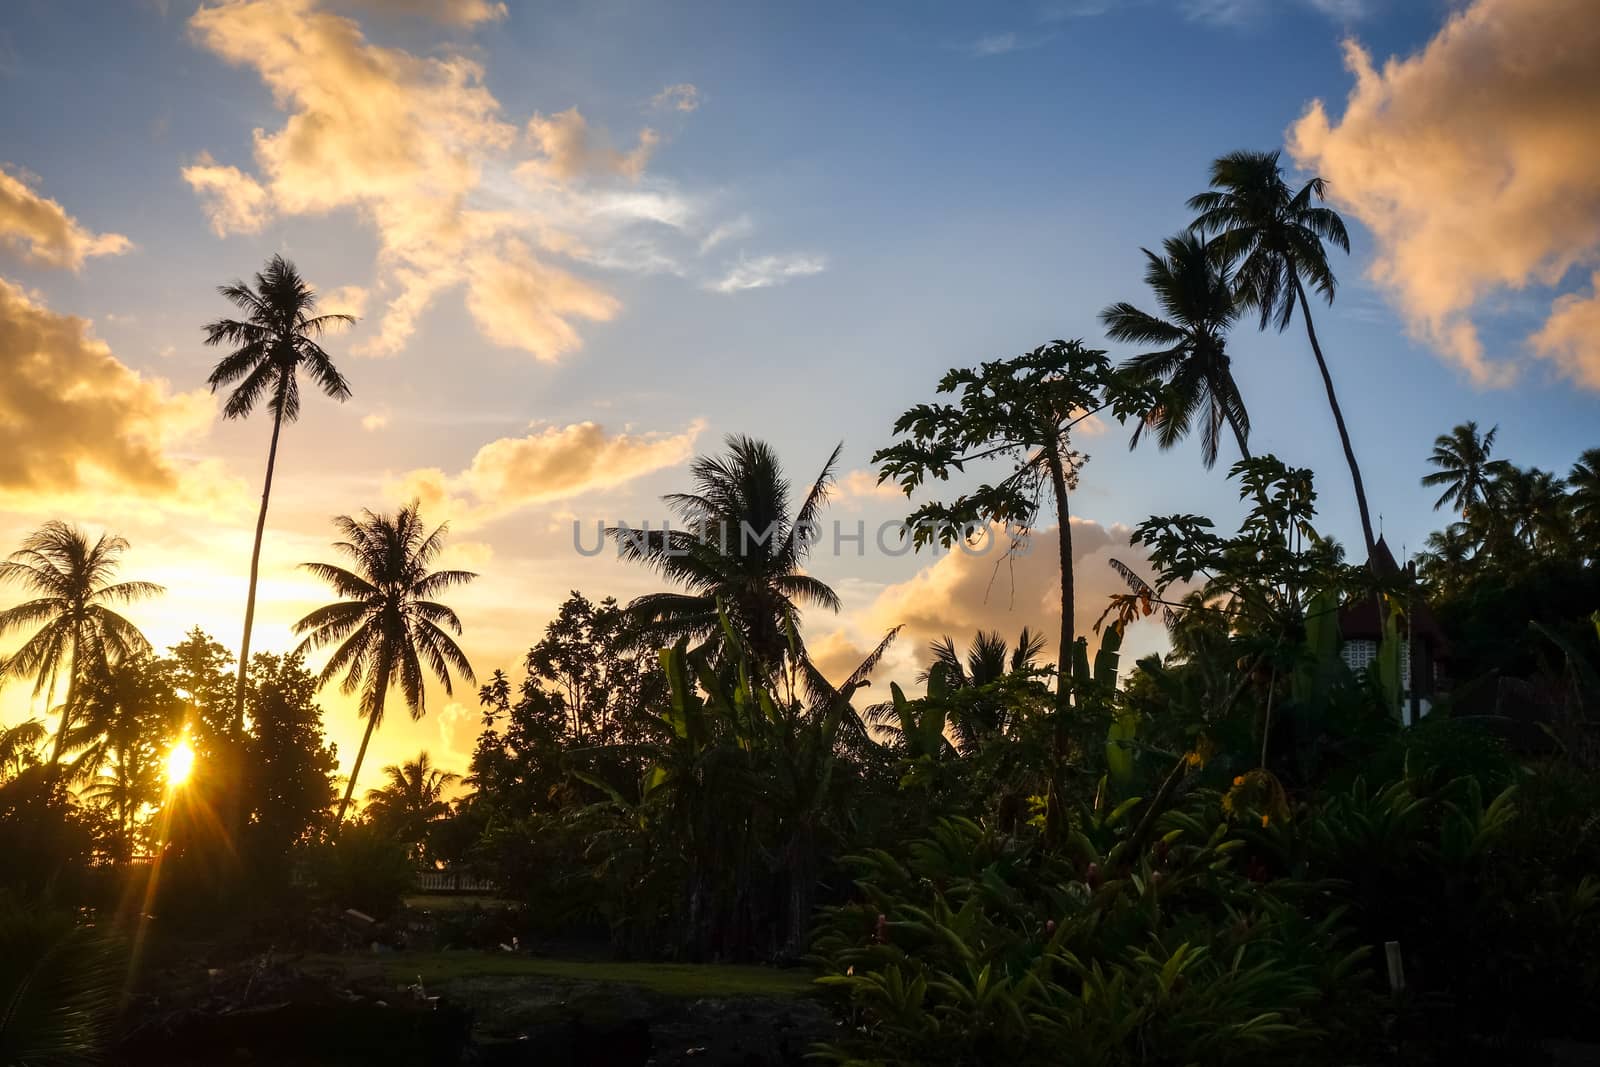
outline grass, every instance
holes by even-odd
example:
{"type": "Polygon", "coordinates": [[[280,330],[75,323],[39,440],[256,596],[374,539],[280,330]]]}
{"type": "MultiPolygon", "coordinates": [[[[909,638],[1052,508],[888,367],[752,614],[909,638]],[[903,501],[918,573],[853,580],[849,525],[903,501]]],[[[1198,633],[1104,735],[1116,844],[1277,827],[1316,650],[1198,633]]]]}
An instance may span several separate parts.
{"type": "MultiPolygon", "coordinates": [[[[446,952],[398,953],[380,957],[362,956],[359,963],[377,965],[386,976],[400,982],[420,976],[425,985],[456,979],[487,977],[533,977],[575,982],[632,985],[666,996],[685,998],[745,996],[798,997],[815,991],[809,971],[735,965],[593,961],[538,958],[512,954],[450,951],[446,952]]],[[[354,963],[349,957],[339,957],[341,962],[354,963]]]]}

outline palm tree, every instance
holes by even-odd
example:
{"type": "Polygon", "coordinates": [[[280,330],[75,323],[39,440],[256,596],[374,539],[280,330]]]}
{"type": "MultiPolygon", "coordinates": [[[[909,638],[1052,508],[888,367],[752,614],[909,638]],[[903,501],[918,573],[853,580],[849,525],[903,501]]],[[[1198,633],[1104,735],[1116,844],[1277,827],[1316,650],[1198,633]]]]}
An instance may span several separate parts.
{"type": "Polygon", "coordinates": [[[449,812],[449,805],[445,798],[445,790],[460,780],[460,775],[440,769],[433,764],[427,751],[423,750],[415,760],[385,766],[382,771],[388,780],[386,786],[370,789],[367,794],[369,810],[401,835],[408,844],[420,845],[427,834],[428,824],[449,812]]]}
{"type": "Polygon", "coordinates": [[[345,538],[333,546],[352,562],[352,569],[326,563],[307,563],[302,566],[327,582],[343,600],[315,609],[294,625],[294,633],[305,635],[295,655],[337,644],[317,680],[323,686],[342,671],[341,689],[348,694],[361,690],[360,713],[368,722],[334,825],[335,834],[349,805],[370,739],[383,717],[388,689],[397,684],[414,721],[425,715],[424,666],[452,693],[451,668],[469,683],[475,680],[470,664],[452,637],[463,631],[455,611],[433,599],[437,594],[469,582],[477,575],[462,570],[428,570],[443,547],[447,524],[426,533],[415,501],[392,516],[363,510],[361,517],[340,516],[333,521],[345,538]]]}
{"type": "Polygon", "coordinates": [[[1453,428],[1451,432],[1437,437],[1428,462],[1437,469],[1423,476],[1420,484],[1430,488],[1443,487],[1443,491],[1433,505],[1435,511],[1448,504],[1466,518],[1474,505],[1490,501],[1494,479],[1506,470],[1508,463],[1491,459],[1498,426],[1480,435],[1476,421],[1470,420],[1453,428]]]}
{"type": "Polygon", "coordinates": [[[39,719],[30,719],[12,726],[0,728],[0,785],[15,779],[37,762],[36,747],[48,736],[44,725],[39,719]]]}
{"type": "Polygon", "coordinates": [[[1527,548],[1535,550],[1548,549],[1565,543],[1571,534],[1567,499],[1564,483],[1552,473],[1536,467],[1524,470],[1508,464],[1498,474],[1493,484],[1493,491],[1498,509],[1504,514],[1510,533],[1518,537],[1527,548]]]}
{"type": "Polygon", "coordinates": [[[668,495],[664,499],[684,523],[684,529],[651,531],[613,528],[606,532],[617,541],[620,557],[643,563],[688,589],[688,593],[664,592],[638,597],[627,606],[638,638],[669,646],[682,636],[702,641],[719,630],[719,604],[744,636],[758,660],[772,666],[787,652],[791,622],[798,618],[797,603],[814,604],[837,612],[841,601],[830,587],[800,570],[818,533],[816,523],[827,497],[842,445],[834,450],[791,518],[790,485],[770,445],[736,434],[727,438],[726,456],[696,458],[691,468],[695,492],[668,495]]]}
{"type": "Polygon", "coordinates": [[[1274,321],[1280,332],[1287,328],[1299,307],[1350,469],[1369,560],[1376,545],[1362,478],[1327,364],[1316,335],[1304,284],[1309,283],[1332,305],[1337,281],[1329,264],[1325,241],[1348,253],[1350,244],[1344,223],[1334,210],[1319,205],[1326,193],[1326,180],[1314,177],[1296,192],[1284,180],[1277,152],[1240,151],[1219,158],[1211,165],[1211,189],[1189,199],[1188,208],[1199,213],[1191,228],[1199,234],[1212,237],[1211,247],[1220,262],[1235,265],[1235,284],[1241,303],[1260,312],[1260,329],[1274,321]]]}
{"type": "Polygon", "coordinates": [[[39,628],[0,667],[0,679],[22,676],[35,678],[34,694],[46,693],[49,700],[62,673],[67,675],[67,692],[49,762],[52,774],[58,767],[79,706],[80,686],[130,656],[150,650],[143,633],[110,606],[125,604],[163,593],[163,586],[143,581],[113,582],[121,554],[129,547],[123,538],[103,533],[92,545],[84,531],[59,521],[50,521],[26,537],[21,548],[0,564],[0,582],[15,582],[37,596],[0,613],[0,636],[37,623],[39,628]]]}
{"type": "Polygon", "coordinates": [[[352,394],[348,383],[316,340],[333,326],[354,323],[354,317],[343,314],[316,314],[317,296],[292,263],[275,254],[262,272],[256,274],[254,290],[242,280],[219,288],[218,292],[246,313],[246,319],[220,319],[205,326],[207,345],[229,345],[234,349],[217,363],[207,381],[214,393],[225,386],[234,386],[223,408],[226,419],[245,419],[264,398],[274,415],[264,485],[252,552],[245,615],[234,700],[233,727],[236,742],[242,736],[246,676],[257,591],[260,556],[278,444],[283,423],[296,421],[299,413],[299,370],[304,369],[327,396],[343,402],[352,394]]]}
{"type": "Polygon", "coordinates": [[[930,680],[934,666],[943,667],[947,687],[954,688],[980,687],[998,681],[1007,675],[1033,667],[1046,642],[1044,635],[1034,633],[1027,627],[1023,627],[1015,647],[1009,647],[1004,637],[997,631],[979,631],[969,646],[964,660],[957,650],[952,639],[947,635],[929,645],[934,660],[929,669],[919,673],[918,680],[924,682],[930,680]]]}
{"type": "Polygon", "coordinates": [[[1448,593],[1460,585],[1467,574],[1473,558],[1477,540],[1466,523],[1453,523],[1444,530],[1431,533],[1427,537],[1425,550],[1417,555],[1417,561],[1422,578],[1436,590],[1448,593]]]}
{"type": "Polygon", "coordinates": [[[1146,428],[1156,433],[1161,449],[1171,448],[1190,431],[1193,419],[1202,410],[1202,458],[1208,470],[1217,462],[1221,425],[1229,424],[1243,457],[1248,458],[1249,417],[1231,370],[1231,359],[1225,350],[1226,335],[1240,313],[1225,265],[1219,266],[1198,237],[1187,234],[1165,240],[1162,257],[1143,249],[1148,261],[1145,276],[1165,319],[1123,302],[1106,307],[1099,315],[1111,340],[1155,347],[1130,359],[1122,367],[1166,386],[1165,399],[1136,427],[1130,446],[1136,446],[1146,428]]]}
{"type": "MultiPolygon", "coordinates": [[[[1014,647],[1008,647],[1006,640],[998,631],[978,631],[962,658],[950,636],[945,636],[929,645],[933,660],[928,669],[919,673],[918,681],[931,682],[936,671],[942,673],[947,690],[978,689],[998,682],[1007,677],[1033,668],[1046,645],[1046,638],[1024,626],[1014,647]]],[[[972,752],[987,738],[1000,734],[1007,728],[1012,706],[1005,697],[985,699],[964,701],[950,709],[950,725],[962,753],[972,752]]]]}
{"type": "Polygon", "coordinates": [[[1592,448],[1583,452],[1569,472],[1566,481],[1573,518],[1585,540],[1591,557],[1600,555],[1600,448],[1592,448]]]}

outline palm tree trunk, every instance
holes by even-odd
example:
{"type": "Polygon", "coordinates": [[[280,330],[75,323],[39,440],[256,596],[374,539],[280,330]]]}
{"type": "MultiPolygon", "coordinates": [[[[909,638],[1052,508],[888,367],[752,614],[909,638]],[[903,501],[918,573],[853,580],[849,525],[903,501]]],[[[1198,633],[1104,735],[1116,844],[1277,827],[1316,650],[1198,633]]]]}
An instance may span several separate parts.
{"type": "Polygon", "coordinates": [[[232,725],[233,739],[237,746],[242,739],[246,678],[258,583],[259,563],[277,450],[282,424],[282,404],[275,404],[273,428],[251,559],[246,608],[239,660],[232,725]]]}
{"type": "Polygon", "coordinates": [[[75,620],[72,633],[72,664],[69,676],[68,689],[56,735],[49,764],[49,770],[52,777],[56,776],[61,758],[65,751],[65,743],[73,711],[76,705],[80,667],[80,654],[82,639],[82,620],[75,620]]]}
{"type": "Polygon", "coordinates": [[[1247,443],[1246,437],[1240,428],[1237,422],[1231,415],[1226,418],[1233,431],[1242,458],[1248,460],[1253,458],[1247,443]]]}
{"type": "Polygon", "coordinates": [[[1363,481],[1327,364],[1319,345],[1305,292],[1297,274],[1292,274],[1296,295],[1299,300],[1308,336],[1323,382],[1352,477],[1369,561],[1375,550],[1375,540],[1363,481]]]}
{"type": "Polygon", "coordinates": [[[358,776],[371,738],[378,722],[382,716],[389,680],[389,668],[386,660],[379,668],[375,701],[366,729],[348,780],[346,791],[342,799],[330,837],[336,839],[344,817],[349,806],[355,789],[358,776]]]}

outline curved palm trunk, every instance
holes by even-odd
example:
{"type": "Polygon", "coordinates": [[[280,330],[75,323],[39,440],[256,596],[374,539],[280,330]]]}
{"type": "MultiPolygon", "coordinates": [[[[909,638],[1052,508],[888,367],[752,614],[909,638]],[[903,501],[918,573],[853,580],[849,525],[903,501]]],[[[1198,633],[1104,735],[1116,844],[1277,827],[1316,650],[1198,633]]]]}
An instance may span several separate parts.
{"type": "Polygon", "coordinates": [[[1226,418],[1233,432],[1242,458],[1247,460],[1253,458],[1247,443],[1246,437],[1235,419],[1231,415],[1226,418]]]}
{"type": "Polygon", "coordinates": [[[380,668],[374,707],[372,713],[368,718],[367,726],[347,783],[347,787],[341,803],[329,838],[336,838],[353,795],[365,754],[376,726],[382,716],[389,680],[389,665],[385,661],[380,668]]]}
{"type": "Polygon", "coordinates": [[[1305,292],[1297,274],[1293,274],[1296,295],[1299,299],[1308,336],[1323,382],[1340,437],[1344,452],[1352,477],[1369,561],[1375,550],[1375,541],[1363,481],[1327,364],[1319,345],[1305,292]]]}

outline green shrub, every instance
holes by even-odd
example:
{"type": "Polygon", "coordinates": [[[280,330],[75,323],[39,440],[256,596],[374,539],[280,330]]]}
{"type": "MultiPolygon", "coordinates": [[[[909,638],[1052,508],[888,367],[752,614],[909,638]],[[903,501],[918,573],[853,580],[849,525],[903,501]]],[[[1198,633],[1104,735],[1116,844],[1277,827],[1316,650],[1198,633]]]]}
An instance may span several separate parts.
{"type": "Polygon", "coordinates": [[[313,882],[319,895],[327,902],[341,908],[354,908],[381,919],[393,912],[414,883],[414,871],[405,846],[376,828],[363,824],[345,826],[336,841],[317,847],[312,853],[310,866],[313,882]]]}

